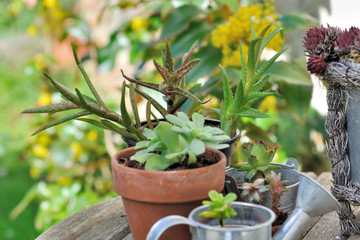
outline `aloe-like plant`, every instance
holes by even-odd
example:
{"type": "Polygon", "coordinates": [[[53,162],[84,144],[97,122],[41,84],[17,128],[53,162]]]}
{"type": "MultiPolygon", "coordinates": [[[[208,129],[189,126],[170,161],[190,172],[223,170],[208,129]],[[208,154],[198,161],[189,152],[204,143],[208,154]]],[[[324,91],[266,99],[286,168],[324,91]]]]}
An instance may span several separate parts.
{"type": "Polygon", "coordinates": [[[175,71],[169,46],[166,42],[166,48],[163,54],[163,67],[154,59],[154,65],[165,81],[159,84],[145,82],[133,79],[127,76],[121,71],[125,79],[131,82],[128,84],[123,82],[120,109],[120,114],[108,107],[98,93],[81,63],[77,55],[76,49],[73,45],[73,52],[76,63],[93,95],[93,98],[82,94],[79,89],[75,89],[75,93],[59,82],[55,81],[51,76],[46,73],[44,75],[64,98],[66,101],[45,106],[28,109],[21,113],[44,113],[53,114],[58,112],[76,109],[82,110],[79,112],[46,124],[35,131],[32,136],[46,129],[74,119],[86,122],[94,125],[98,127],[116,132],[127,138],[137,141],[146,139],[143,133],[143,128],[140,123],[139,114],[135,97],[138,93],[147,100],[146,115],[147,124],[152,128],[151,116],[157,119],[151,109],[151,104],[165,119],[165,115],[174,113],[180,109],[188,98],[198,103],[205,103],[197,98],[193,93],[200,88],[200,84],[195,84],[188,90],[186,89],[185,76],[188,72],[198,64],[199,59],[190,60],[196,45],[195,43],[189,51],[184,55],[182,65],[175,71]],[[139,89],[134,87],[134,83],[157,91],[163,94],[167,105],[166,109],[153,98],[139,89]],[[134,120],[133,121],[126,107],[125,100],[125,92],[127,87],[129,90],[130,99],[134,120]],[[88,115],[97,115],[101,120],[83,117],[88,115]]]}
{"type": "Polygon", "coordinates": [[[209,205],[209,210],[203,212],[198,215],[201,217],[210,218],[214,218],[219,219],[220,225],[221,227],[225,227],[224,224],[224,219],[233,217],[237,215],[236,211],[233,209],[231,207],[232,202],[236,200],[237,197],[235,193],[229,193],[225,196],[224,197],[222,193],[218,193],[214,190],[211,190],[208,194],[209,197],[211,201],[204,200],[202,203],[204,205],[209,205]]]}
{"type": "Polygon", "coordinates": [[[265,178],[265,175],[271,170],[278,169],[280,166],[272,165],[270,164],[274,158],[276,151],[276,147],[272,150],[268,150],[266,144],[261,141],[255,141],[255,144],[252,146],[249,142],[247,146],[243,146],[242,151],[247,163],[243,164],[236,164],[232,166],[238,169],[238,171],[246,171],[245,180],[252,182],[259,178],[265,178]]]}
{"type": "Polygon", "coordinates": [[[197,113],[192,113],[192,121],[188,118],[186,114],[182,112],[178,112],[176,116],[170,114],[166,115],[166,118],[169,122],[176,123],[174,126],[167,122],[160,122],[153,130],[146,128],[144,129],[143,134],[148,140],[138,142],[135,147],[136,149],[146,148],[139,151],[129,159],[135,160],[141,163],[145,163],[145,170],[161,171],[176,163],[180,163],[187,158],[187,164],[196,163],[196,156],[200,155],[205,152],[205,145],[216,149],[220,149],[228,147],[228,144],[218,144],[218,142],[229,139],[228,135],[224,135],[221,129],[208,126],[204,126],[204,117],[197,113]]]}
{"type": "Polygon", "coordinates": [[[234,96],[231,89],[228,77],[223,67],[219,65],[221,72],[221,77],[223,85],[223,101],[220,106],[220,110],[216,110],[220,115],[221,129],[230,136],[234,135],[239,126],[241,117],[260,118],[266,118],[270,116],[253,108],[252,109],[252,104],[261,98],[275,94],[275,92],[270,90],[263,90],[265,86],[270,80],[270,74],[265,74],[278,57],[288,49],[286,48],[281,50],[273,56],[270,60],[260,63],[260,58],[264,49],[274,36],[279,33],[283,36],[283,30],[279,26],[267,35],[266,34],[271,25],[271,24],[265,27],[257,37],[256,35],[253,23],[249,15],[251,30],[251,35],[252,39],[249,45],[248,54],[248,60],[246,65],[243,52],[240,42],[241,68],[241,79],[239,79],[234,96]]]}

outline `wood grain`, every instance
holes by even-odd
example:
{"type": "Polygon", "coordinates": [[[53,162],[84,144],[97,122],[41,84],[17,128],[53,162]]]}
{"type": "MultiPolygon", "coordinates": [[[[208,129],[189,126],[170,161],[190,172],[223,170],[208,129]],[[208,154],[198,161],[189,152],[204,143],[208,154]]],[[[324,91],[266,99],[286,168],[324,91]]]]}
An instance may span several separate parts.
{"type": "Polygon", "coordinates": [[[117,197],[97,204],[81,211],[56,224],[39,236],[36,240],[64,240],[62,239],[71,240],[90,240],[88,239],[97,240],[109,240],[122,239],[131,233],[126,219],[121,197],[117,197]]]}

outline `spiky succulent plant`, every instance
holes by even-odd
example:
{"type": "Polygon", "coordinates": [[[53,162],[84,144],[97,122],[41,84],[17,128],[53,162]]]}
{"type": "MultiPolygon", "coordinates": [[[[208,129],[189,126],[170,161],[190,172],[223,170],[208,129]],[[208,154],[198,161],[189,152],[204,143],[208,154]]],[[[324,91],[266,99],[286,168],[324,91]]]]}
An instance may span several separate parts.
{"type": "Polygon", "coordinates": [[[280,203],[280,199],[284,192],[288,191],[290,190],[282,186],[288,182],[287,180],[282,180],[281,182],[281,173],[277,174],[273,171],[270,171],[270,172],[266,174],[265,180],[266,184],[266,188],[269,189],[272,194],[272,210],[277,214],[279,211],[280,203]]]}
{"type": "Polygon", "coordinates": [[[271,24],[262,29],[259,35],[257,37],[252,20],[249,15],[249,19],[251,28],[251,41],[249,45],[247,64],[245,61],[241,43],[240,42],[241,68],[241,72],[242,76],[239,81],[234,95],[231,89],[228,77],[224,68],[220,65],[222,84],[223,82],[223,101],[220,106],[220,110],[215,110],[220,114],[221,129],[230,136],[234,135],[242,117],[259,118],[264,118],[271,117],[267,114],[259,111],[252,107],[253,103],[264,97],[275,95],[275,92],[264,88],[270,79],[270,74],[265,73],[281,54],[285,52],[287,48],[282,49],[267,61],[262,62],[260,61],[261,55],[266,46],[277,33],[283,34],[282,28],[278,27],[271,32],[266,34],[271,26],[271,24]]]}
{"type": "Polygon", "coordinates": [[[262,197],[262,192],[264,192],[268,190],[264,185],[264,179],[262,178],[258,178],[260,179],[257,179],[253,182],[244,182],[241,186],[242,190],[241,197],[243,197],[246,201],[250,202],[261,203],[262,197]]]}
{"type": "Polygon", "coordinates": [[[338,55],[335,50],[335,42],[340,31],[338,28],[333,27],[329,26],[326,28],[322,25],[318,27],[316,25],[312,28],[308,29],[304,38],[302,46],[304,46],[306,54],[309,58],[307,64],[307,68],[311,73],[319,75],[323,74],[325,67],[325,63],[331,61],[338,59],[338,55]]]}
{"type": "Polygon", "coordinates": [[[267,173],[271,170],[278,169],[280,166],[272,165],[270,164],[275,156],[276,148],[272,150],[268,150],[266,144],[262,141],[255,141],[255,144],[252,146],[249,142],[248,146],[243,146],[242,151],[247,163],[236,164],[232,166],[236,168],[240,171],[246,171],[245,179],[250,182],[252,182],[259,178],[265,178],[266,173],[267,173]]]}
{"type": "Polygon", "coordinates": [[[141,125],[135,95],[139,94],[147,100],[146,117],[148,124],[151,125],[151,116],[155,116],[151,109],[151,104],[164,118],[169,113],[175,113],[185,103],[188,98],[198,103],[204,103],[196,97],[193,93],[200,88],[200,84],[196,84],[189,89],[185,88],[185,75],[198,64],[199,59],[190,60],[196,46],[195,43],[188,52],[184,55],[181,67],[174,71],[172,56],[168,45],[166,42],[166,48],[163,54],[163,67],[154,60],[155,67],[163,78],[163,82],[159,84],[145,82],[128,77],[122,72],[125,79],[131,82],[130,84],[123,83],[120,107],[120,114],[109,108],[100,96],[91,81],[87,73],[78,58],[75,47],[73,45],[73,52],[76,63],[94,97],[94,99],[83,94],[77,89],[73,92],[61,83],[54,80],[48,74],[44,73],[44,76],[50,81],[57,91],[61,93],[65,100],[62,102],[40,107],[25,110],[21,113],[47,113],[51,114],[63,111],[78,109],[82,111],[46,124],[38,129],[32,134],[34,135],[46,129],[73,119],[84,121],[99,127],[116,132],[125,137],[136,141],[145,140],[146,137],[142,134],[143,128],[141,125]],[[157,91],[163,94],[164,98],[167,103],[167,108],[165,108],[153,98],[139,89],[134,87],[134,83],[157,91]],[[125,91],[127,87],[129,89],[131,105],[135,121],[133,122],[126,107],[125,100],[125,91]],[[83,118],[89,115],[96,115],[101,118],[98,120],[91,118],[83,118]]]}

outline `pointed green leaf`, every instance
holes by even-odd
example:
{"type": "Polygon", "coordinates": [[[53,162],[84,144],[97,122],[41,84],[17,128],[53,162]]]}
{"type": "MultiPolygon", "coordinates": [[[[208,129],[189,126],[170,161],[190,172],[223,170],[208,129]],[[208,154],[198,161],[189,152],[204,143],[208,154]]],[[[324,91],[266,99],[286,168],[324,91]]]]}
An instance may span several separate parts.
{"type": "Polygon", "coordinates": [[[79,106],[81,105],[79,98],[71,91],[65,86],[62,84],[52,79],[47,73],[43,73],[44,76],[49,80],[50,80],[54,87],[68,100],[79,106]]]}
{"type": "Polygon", "coordinates": [[[212,99],[205,100],[207,101],[202,101],[200,100],[194,95],[188,91],[184,89],[178,88],[180,87],[175,86],[175,88],[171,91],[167,91],[168,94],[178,94],[192,100],[197,103],[202,104],[204,104],[210,101],[212,99]]]}
{"type": "Polygon", "coordinates": [[[174,66],[172,57],[169,45],[167,41],[166,42],[166,47],[165,51],[162,52],[163,65],[167,71],[170,74],[174,72],[174,66]]]}
{"type": "MultiPolygon", "coordinates": [[[[161,106],[161,104],[159,103],[153,98],[144,92],[136,88],[135,87],[135,92],[136,92],[146,99],[151,101],[151,103],[159,112],[164,118],[168,112],[167,112],[165,108],[161,106]]],[[[128,84],[127,86],[129,87],[128,84]]]]}
{"type": "Polygon", "coordinates": [[[276,34],[280,32],[280,35],[283,30],[283,28],[279,27],[276,28],[267,35],[263,40],[260,47],[260,54],[261,54],[263,50],[266,46],[273,38],[276,34]]]}
{"type": "Polygon", "coordinates": [[[252,39],[253,41],[256,37],[256,33],[254,25],[252,20],[251,17],[248,12],[245,13],[247,13],[250,24],[251,34],[252,39]]]}
{"type": "Polygon", "coordinates": [[[256,156],[256,157],[259,161],[260,162],[264,155],[267,149],[266,148],[264,145],[265,144],[258,143],[260,144],[255,144],[252,151],[252,154],[256,156]]]}
{"type": "Polygon", "coordinates": [[[223,100],[225,105],[225,109],[226,111],[232,106],[233,102],[233,98],[232,89],[231,91],[229,80],[225,70],[224,69],[220,64],[219,66],[221,73],[221,77],[223,89],[223,100]]]}
{"type": "Polygon", "coordinates": [[[178,69],[171,75],[172,83],[176,85],[179,83],[183,76],[196,66],[200,61],[200,59],[195,59],[182,66],[178,69]]]}
{"type": "Polygon", "coordinates": [[[270,91],[272,92],[254,92],[247,94],[245,98],[245,102],[247,103],[255,99],[256,100],[260,98],[263,98],[264,97],[276,95],[276,92],[270,91]]]}
{"type": "Polygon", "coordinates": [[[244,104],[244,91],[243,84],[240,82],[237,87],[235,94],[234,102],[229,110],[229,112],[235,112],[236,110],[241,108],[244,104]]]}
{"type": "Polygon", "coordinates": [[[111,122],[105,119],[102,119],[101,122],[107,127],[113,131],[116,132],[125,137],[131,139],[135,141],[137,141],[140,139],[134,134],[129,132],[125,129],[117,126],[111,122]]]}
{"type": "Polygon", "coordinates": [[[250,92],[257,92],[261,90],[266,84],[269,80],[270,78],[270,74],[267,74],[263,77],[252,86],[254,87],[252,87],[250,92]]]}
{"type": "Polygon", "coordinates": [[[258,58],[256,51],[256,44],[263,39],[261,37],[257,37],[250,42],[248,50],[248,55],[247,74],[247,83],[252,78],[255,73],[257,64],[258,58]]]}
{"type": "Polygon", "coordinates": [[[264,113],[252,108],[248,107],[243,107],[236,113],[230,113],[236,116],[244,117],[255,118],[269,118],[270,116],[268,114],[264,113]]]}
{"type": "Polygon", "coordinates": [[[74,109],[78,109],[80,107],[76,105],[69,101],[67,101],[65,102],[57,103],[39,107],[28,109],[21,112],[22,113],[50,113],[50,114],[63,111],[74,109]]]}
{"type": "Polygon", "coordinates": [[[99,94],[98,94],[89,77],[78,58],[75,45],[74,44],[72,45],[73,53],[74,57],[77,65],[85,80],[87,84],[93,95],[98,102],[104,109],[107,112],[112,112],[112,111],[105,103],[101,98],[99,94]]]}
{"type": "Polygon", "coordinates": [[[120,109],[122,118],[124,125],[128,130],[132,124],[132,122],[126,107],[125,96],[125,83],[123,83],[122,88],[122,92],[120,105],[120,109]]]}
{"type": "Polygon", "coordinates": [[[89,115],[92,113],[88,111],[83,111],[78,113],[77,113],[54,121],[44,125],[35,131],[31,136],[33,136],[42,131],[49,128],[74,119],[87,115],[89,115]]]}
{"type": "Polygon", "coordinates": [[[77,118],[76,120],[82,121],[93,125],[107,130],[111,130],[111,129],[104,125],[102,122],[94,120],[95,119],[85,118],[77,118]]]}
{"type": "Polygon", "coordinates": [[[247,68],[245,62],[244,56],[242,48],[242,45],[240,41],[240,48],[241,64],[241,76],[242,78],[240,79],[238,84],[242,84],[244,89],[245,89],[245,88],[247,81],[247,68]]]}
{"type": "Polygon", "coordinates": [[[130,99],[132,110],[133,112],[136,125],[136,127],[138,130],[141,126],[141,122],[140,120],[137,106],[136,97],[134,85],[135,84],[131,83],[129,85],[129,89],[130,99]]]}
{"type": "Polygon", "coordinates": [[[195,41],[188,52],[185,54],[184,55],[182,61],[182,65],[184,65],[188,63],[193,52],[198,45],[198,41],[195,41]]]}
{"type": "Polygon", "coordinates": [[[171,76],[168,71],[168,70],[163,67],[158,63],[157,62],[154,58],[153,61],[153,62],[157,70],[165,82],[168,83],[168,79],[170,79],[170,75],[171,76]]]}
{"type": "Polygon", "coordinates": [[[260,69],[258,69],[254,76],[252,76],[250,80],[248,85],[247,86],[246,93],[250,92],[250,91],[252,87],[258,80],[271,66],[280,55],[288,49],[287,47],[281,50],[276,54],[269,60],[264,64],[263,65],[260,69]]]}
{"type": "Polygon", "coordinates": [[[160,91],[159,90],[160,85],[158,84],[146,82],[140,81],[142,80],[137,80],[129,77],[125,75],[122,69],[121,70],[122,76],[127,80],[131,82],[148,88],[152,89],[156,91],[160,91]]]}
{"type": "Polygon", "coordinates": [[[254,169],[250,170],[250,171],[246,173],[245,178],[245,179],[249,180],[256,174],[257,170],[255,169],[254,169]]]}
{"type": "Polygon", "coordinates": [[[251,155],[247,160],[247,161],[252,168],[254,168],[258,166],[259,164],[258,160],[256,156],[251,155]]]}

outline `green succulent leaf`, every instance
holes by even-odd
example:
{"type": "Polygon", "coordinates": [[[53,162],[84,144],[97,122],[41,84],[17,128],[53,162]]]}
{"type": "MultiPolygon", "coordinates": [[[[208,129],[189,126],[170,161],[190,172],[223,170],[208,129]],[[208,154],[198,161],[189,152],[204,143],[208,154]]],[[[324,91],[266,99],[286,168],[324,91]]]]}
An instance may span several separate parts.
{"type": "Polygon", "coordinates": [[[265,74],[267,75],[263,76],[260,80],[255,83],[251,89],[250,93],[254,92],[258,92],[259,91],[267,84],[270,79],[270,74],[265,74]]]}
{"type": "Polygon", "coordinates": [[[145,170],[152,171],[162,171],[164,170],[173,164],[173,162],[166,158],[161,155],[156,154],[156,155],[147,160],[145,166],[145,170]]]}
{"type": "Polygon", "coordinates": [[[246,173],[245,178],[246,179],[250,180],[253,176],[254,177],[257,171],[256,169],[252,169],[246,173]]]}
{"type": "Polygon", "coordinates": [[[139,139],[135,134],[128,132],[125,128],[121,128],[117,126],[113,123],[105,119],[102,119],[101,121],[104,125],[112,130],[112,131],[116,132],[125,137],[131,139],[135,141],[138,141],[139,139]]]}
{"type": "Polygon", "coordinates": [[[22,113],[47,113],[52,114],[58,112],[74,109],[78,109],[80,107],[76,105],[69,101],[67,101],[65,102],[57,103],[39,107],[28,109],[21,112],[22,113]]]}
{"type": "Polygon", "coordinates": [[[103,129],[110,130],[112,130],[106,126],[101,122],[93,119],[87,118],[77,118],[76,120],[85,122],[101,128],[103,129]]]}
{"type": "Polygon", "coordinates": [[[166,42],[166,49],[162,53],[163,64],[168,73],[170,73],[169,75],[174,72],[174,66],[172,57],[169,45],[167,41],[166,42]]]}
{"type": "Polygon", "coordinates": [[[33,136],[40,132],[49,128],[60,124],[71,120],[76,119],[83,116],[92,114],[92,113],[86,110],[81,112],[80,112],[54,121],[44,125],[35,131],[31,136],[33,136]]]}
{"type": "Polygon", "coordinates": [[[259,160],[260,162],[261,160],[265,154],[267,150],[265,146],[263,145],[265,144],[260,143],[253,145],[252,154],[255,155],[259,160]]]}
{"type": "Polygon", "coordinates": [[[190,151],[191,151],[196,155],[200,155],[205,152],[205,147],[204,142],[198,139],[193,139],[191,143],[190,144],[190,151]]]}
{"type": "Polygon", "coordinates": [[[224,69],[220,64],[219,66],[221,73],[221,77],[223,88],[223,99],[226,111],[232,106],[233,102],[233,98],[232,89],[231,91],[229,80],[225,70],[224,69]]]}
{"type": "Polygon", "coordinates": [[[132,83],[129,84],[129,88],[130,100],[132,109],[134,116],[135,121],[137,129],[139,129],[141,126],[140,117],[139,119],[139,114],[137,106],[135,91],[134,84],[132,83]]]}
{"type": "Polygon", "coordinates": [[[244,107],[240,109],[239,112],[235,113],[230,113],[237,116],[253,118],[267,118],[271,117],[267,114],[252,108],[246,107],[244,107]]]}
{"type": "MultiPolygon", "coordinates": [[[[246,92],[249,92],[254,84],[258,81],[258,80],[271,66],[280,55],[285,52],[288,48],[287,47],[281,50],[277,53],[269,60],[264,64],[263,64],[261,68],[256,71],[255,75],[251,77],[248,85],[246,85],[250,87],[247,90],[246,88],[246,92]]],[[[249,79],[249,76],[248,77],[249,79]]]]}
{"type": "Polygon", "coordinates": [[[258,161],[257,156],[251,155],[247,160],[247,161],[252,168],[254,168],[258,166],[259,164],[259,159],[258,161]]]}
{"type": "Polygon", "coordinates": [[[81,105],[79,98],[70,90],[67,87],[60,83],[52,79],[47,73],[43,73],[43,74],[52,84],[62,95],[63,96],[68,100],[79,106],[81,105]]]}
{"type": "Polygon", "coordinates": [[[178,88],[180,87],[175,86],[175,88],[171,91],[167,91],[168,94],[178,94],[182,96],[186,97],[192,100],[197,103],[202,104],[204,104],[211,100],[211,99],[204,101],[199,100],[197,97],[190,92],[184,89],[178,88]]]}

